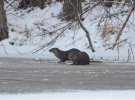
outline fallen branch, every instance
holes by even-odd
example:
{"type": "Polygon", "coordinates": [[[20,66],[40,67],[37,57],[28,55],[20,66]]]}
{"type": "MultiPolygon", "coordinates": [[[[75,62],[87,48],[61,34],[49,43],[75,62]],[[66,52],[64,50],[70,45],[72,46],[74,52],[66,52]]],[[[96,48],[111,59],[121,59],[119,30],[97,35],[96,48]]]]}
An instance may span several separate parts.
{"type": "Polygon", "coordinates": [[[65,30],[69,28],[69,27],[72,23],[67,24],[69,25],[64,26],[63,30],[55,37],[49,42],[47,44],[41,45],[43,46],[36,48],[38,49],[33,50],[35,51],[31,53],[33,54],[45,48],[46,46],[54,44],[59,36],[63,33],[64,33],[65,30]]]}
{"type": "MultiPolygon", "coordinates": [[[[49,33],[53,33],[59,30],[63,29],[62,32],[59,33],[59,34],[46,44],[42,45],[39,47],[38,47],[32,51],[31,50],[32,54],[33,54],[40,51],[41,50],[43,50],[46,46],[54,44],[57,39],[64,31],[70,27],[71,24],[72,26],[72,22],[73,23],[77,20],[77,16],[75,19],[70,22],[70,23],[66,25],[61,28],[55,30],[49,33]]],[[[101,0],[95,4],[89,9],[88,9],[84,12],[79,15],[81,16],[90,10],[91,10],[96,6],[101,3],[102,0],[101,0]]],[[[94,48],[93,51],[95,51],[94,48]]]]}

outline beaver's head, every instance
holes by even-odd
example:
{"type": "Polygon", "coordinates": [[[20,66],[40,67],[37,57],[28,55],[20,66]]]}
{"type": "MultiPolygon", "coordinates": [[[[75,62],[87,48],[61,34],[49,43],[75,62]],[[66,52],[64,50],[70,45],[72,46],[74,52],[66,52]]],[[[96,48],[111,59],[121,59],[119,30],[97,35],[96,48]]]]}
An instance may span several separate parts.
{"type": "Polygon", "coordinates": [[[57,48],[53,48],[49,50],[50,52],[54,53],[56,57],[59,57],[59,51],[61,51],[57,48]]]}
{"type": "Polygon", "coordinates": [[[58,51],[60,50],[57,48],[53,48],[48,50],[51,52],[58,51]]]}

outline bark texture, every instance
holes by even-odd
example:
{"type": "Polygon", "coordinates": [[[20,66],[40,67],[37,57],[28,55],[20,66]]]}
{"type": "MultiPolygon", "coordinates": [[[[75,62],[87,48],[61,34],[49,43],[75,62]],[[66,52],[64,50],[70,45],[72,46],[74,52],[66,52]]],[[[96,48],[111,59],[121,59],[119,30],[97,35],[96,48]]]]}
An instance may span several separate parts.
{"type": "Polygon", "coordinates": [[[0,0],[0,41],[4,39],[8,38],[8,31],[7,22],[6,13],[4,9],[4,1],[2,0],[0,0]]]}

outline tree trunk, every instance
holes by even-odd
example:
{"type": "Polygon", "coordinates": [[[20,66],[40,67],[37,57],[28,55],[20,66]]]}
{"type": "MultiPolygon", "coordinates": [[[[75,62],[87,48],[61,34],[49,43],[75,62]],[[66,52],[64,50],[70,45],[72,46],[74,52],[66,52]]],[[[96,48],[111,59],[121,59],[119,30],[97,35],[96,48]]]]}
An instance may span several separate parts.
{"type": "Polygon", "coordinates": [[[6,14],[4,8],[4,1],[2,0],[0,0],[0,41],[4,39],[8,38],[8,32],[7,21],[6,14]]]}
{"type": "Polygon", "coordinates": [[[21,8],[25,9],[30,6],[35,7],[37,6],[41,8],[42,10],[45,6],[44,7],[45,3],[49,3],[48,4],[52,2],[52,0],[22,0],[19,5],[19,8],[23,9],[21,8]]]}
{"type": "Polygon", "coordinates": [[[64,16],[64,20],[69,20],[67,21],[75,19],[77,16],[76,15],[75,8],[79,8],[77,9],[79,13],[82,13],[82,5],[81,4],[82,0],[64,0],[63,10],[62,15],[63,18],[64,16]],[[73,5],[72,6],[72,4],[73,4],[73,5]]]}

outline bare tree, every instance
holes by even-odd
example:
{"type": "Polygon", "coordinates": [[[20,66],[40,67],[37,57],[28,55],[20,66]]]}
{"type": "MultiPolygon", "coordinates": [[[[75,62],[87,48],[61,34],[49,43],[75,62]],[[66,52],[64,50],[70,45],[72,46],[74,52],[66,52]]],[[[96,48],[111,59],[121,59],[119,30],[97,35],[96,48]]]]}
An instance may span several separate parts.
{"type": "MultiPolygon", "coordinates": [[[[62,28],[62,32],[61,30],[59,35],[57,36],[51,41],[47,44],[48,45],[53,44],[56,40],[64,31],[63,30],[69,29],[67,28],[73,24],[71,23],[77,22],[84,31],[86,33],[86,37],[87,37],[89,43],[89,47],[90,47],[92,51],[95,51],[93,46],[91,40],[89,33],[89,32],[85,27],[82,22],[81,17],[84,14],[91,13],[92,9],[94,9],[98,6],[102,7],[103,11],[100,16],[96,16],[99,20],[98,25],[97,25],[100,29],[101,38],[102,37],[108,37],[105,41],[107,45],[104,45],[109,49],[116,48],[121,43],[126,42],[123,40],[127,40],[128,39],[121,40],[120,38],[122,34],[124,28],[126,27],[130,17],[135,8],[134,6],[134,2],[135,0],[93,0],[87,1],[87,4],[83,5],[83,10],[81,4],[83,0],[55,0],[53,1],[59,2],[63,2],[63,8],[61,13],[59,17],[63,19],[64,20],[69,21],[70,24],[65,28],[65,26],[61,28],[60,27],[60,31],[62,28]],[[121,21],[120,17],[125,16],[126,13],[128,15],[126,20],[125,23],[121,22],[121,21]],[[115,42],[113,39],[114,45],[110,42],[107,43],[108,39],[111,39],[111,37],[115,36],[115,42]],[[124,9],[122,8],[126,5],[128,7],[132,7],[131,11],[129,13],[129,9],[124,9]],[[117,27],[117,23],[114,19],[118,20],[119,27],[117,27]],[[115,8],[117,7],[121,9],[119,9],[115,8]],[[116,12],[114,8],[118,9],[116,10],[116,12]]],[[[37,4],[42,5],[41,7],[44,7],[44,3],[49,1],[52,2],[52,0],[22,0],[21,4],[20,2],[20,8],[21,6],[25,8],[26,8],[30,5],[31,6],[37,6],[37,4]]],[[[44,45],[41,49],[42,49],[47,45],[44,45]]]]}
{"type": "Polygon", "coordinates": [[[81,13],[82,13],[82,5],[81,4],[82,0],[63,0],[64,2],[63,6],[63,10],[60,16],[60,18],[61,18],[68,21],[73,20],[77,17],[76,14],[76,13],[74,8],[77,8],[78,12],[81,13]],[[72,3],[73,5],[74,6],[71,5],[72,3]]]}
{"type": "Polygon", "coordinates": [[[24,9],[30,6],[35,7],[37,6],[41,8],[42,10],[45,6],[45,3],[49,4],[53,1],[51,0],[22,0],[19,5],[19,8],[24,8],[24,9]]]}
{"type": "Polygon", "coordinates": [[[134,10],[135,6],[135,1],[134,3],[131,10],[130,11],[126,19],[126,20],[123,25],[119,32],[117,37],[116,38],[115,42],[113,46],[113,50],[114,49],[117,43],[120,38],[120,36],[121,36],[124,29],[127,24],[128,21],[131,15],[134,10]]]}
{"type": "Polygon", "coordinates": [[[6,38],[8,38],[8,32],[7,21],[6,14],[4,8],[4,1],[2,0],[0,0],[0,41],[6,38]]]}

